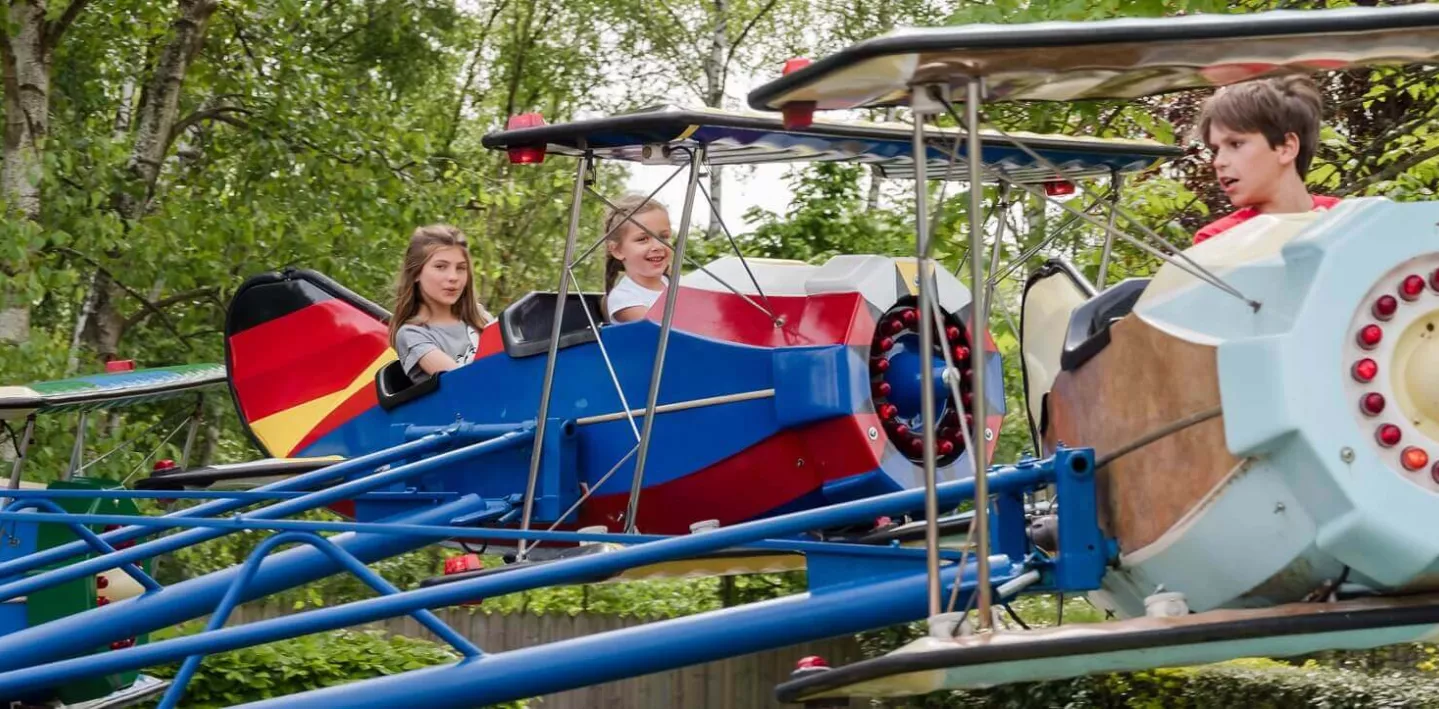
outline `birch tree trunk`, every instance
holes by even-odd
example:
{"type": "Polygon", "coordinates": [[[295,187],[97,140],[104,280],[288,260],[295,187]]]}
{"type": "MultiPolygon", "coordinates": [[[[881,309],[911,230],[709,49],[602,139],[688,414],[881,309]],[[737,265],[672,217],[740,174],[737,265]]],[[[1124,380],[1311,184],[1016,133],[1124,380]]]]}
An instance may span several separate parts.
{"type": "MultiPolygon", "coordinates": [[[[113,196],[112,205],[128,226],[147,214],[167,154],[173,142],[184,79],[192,61],[202,46],[209,21],[218,7],[218,0],[179,0],[176,4],[178,12],[142,94],[143,99],[134,116],[134,139],[125,170],[129,178],[113,196]]],[[[102,361],[117,357],[126,320],[119,306],[126,294],[102,271],[96,281],[96,305],[85,334],[87,339],[102,361]]]]}
{"type": "MultiPolygon", "coordinates": [[[[51,54],[47,41],[46,4],[42,1],[14,0],[8,10],[8,27],[0,27],[0,65],[3,69],[3,105],[4,109],[3,156],[0,160],[0,202],[4,202],[6,217],[38,222],[41,214],[41,184],[43,172],[43,141],[48,131],[51,54]]],[[[29,308],[18,292],[0,293],[0,342],[24,342],[29,336],[29,308]]],[[[18,275],[28,270],[28,263],[14,264],[8,275],[18,275]]],[[[7,19],[4,13],[0,13],[0,19],[7,19]]]]}
{"type": "MultiPolygon", "coordinates": [[[[730,45],[728,33],[729,0],[712,0],[712,20],[710,50],[703,66],[706,81],[704,102],[707,107],[718,109],[723,108],[725,92],[725,64],[730,45]]],[[[721,233],[723,180],[721,167],[712,164],[709,168],[709,190],[712,206],[707,235],[712,238],[721,233]]]]}

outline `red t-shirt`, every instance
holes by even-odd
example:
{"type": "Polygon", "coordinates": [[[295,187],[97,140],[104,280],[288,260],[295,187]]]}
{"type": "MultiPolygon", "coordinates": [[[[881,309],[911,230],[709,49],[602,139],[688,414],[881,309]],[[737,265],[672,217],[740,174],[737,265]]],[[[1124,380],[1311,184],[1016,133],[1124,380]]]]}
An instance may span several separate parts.
{"type": "MultiPolygon", "coordinates": [[[[1237,226],[1259,215],[1258,211],[1251,207],[1246,207],[1202,227],[1195,235],[1193,243],[1198,244],[1221,233],[1237,226]]],[[[1312,195],[1313,209],[1328,209],[1341,202],[1340,198],[1318,195],[1312,195]]]]}

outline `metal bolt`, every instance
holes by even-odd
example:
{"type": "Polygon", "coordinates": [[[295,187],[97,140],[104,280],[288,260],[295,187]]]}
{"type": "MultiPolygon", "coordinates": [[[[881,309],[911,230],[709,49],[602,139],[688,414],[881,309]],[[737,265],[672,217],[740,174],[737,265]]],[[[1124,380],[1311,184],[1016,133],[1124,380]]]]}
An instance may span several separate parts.
{"type": "Polygon", "coordinates": [[[877,440],[878,436],[878,430],[874,427],[869,427],[867,432],[870,440],[873,441],[877,440]]]}
{"type": "Polygon", "coordinates": [[[1341,461],[1347,464],[1353,462],[1355,458],[1355,453],[1353,449],[1349,447],[1345,447],[1340,450],[1340,457],[1341,461]]]}
{"type": "Polygon", "coordinates": [[[1274,513],[1277,514],[1283,513],[1287,509],[1284,503],[1282,502],[1277,502],[1274,509],[1274,513]]]}
{"type": "Polygon", "coordinates": [[[801,459],[797,459],[796,464],[797,467],[803,467],[805,463],[804,459],[800,458],[801,459]]]}
{"type": "Polygon", "coordinates": [[[994,431],[990,428],[985,428],[985,441],[992,441],[994,437],[994,431]]]}

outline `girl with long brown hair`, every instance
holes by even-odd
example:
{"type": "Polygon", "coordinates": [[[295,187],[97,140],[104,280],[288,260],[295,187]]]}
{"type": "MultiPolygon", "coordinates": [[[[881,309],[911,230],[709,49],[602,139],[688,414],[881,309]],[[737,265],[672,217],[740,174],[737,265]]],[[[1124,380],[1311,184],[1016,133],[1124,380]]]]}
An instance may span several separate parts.
{"type": "Polygon", "coordinates": [[[640,194],[626,194],[606,210],[603,224],[606,241],[605,287],[604,310],[612,322],[623,322],[641,319],[668,285],[671,250],[668,244],[671,237],[670,221],[665,206],[640,194]]]}
{"type": "Polygon", "coordinates": [[[389,326],[389,340],[407,374],[417,383],[437,374],[471,362],[478,350],[479,332],[494,319],[477,301],[473,288],[473,274],[464,233],[447,223],[418,227],[412,234],[397,281],[394,309],[389,326]]]}

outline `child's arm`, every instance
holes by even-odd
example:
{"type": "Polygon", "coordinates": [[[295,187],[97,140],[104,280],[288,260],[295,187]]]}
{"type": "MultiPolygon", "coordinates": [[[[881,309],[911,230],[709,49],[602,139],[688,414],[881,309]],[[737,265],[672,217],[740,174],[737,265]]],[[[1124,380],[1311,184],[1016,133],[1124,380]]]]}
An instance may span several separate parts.
{"type": "Polygon", "coordinates": [[[640,305],[626,307],[618,310],[613,313],[612,318],[613,322],[627,322],[639,320],[644,318],[648,311],[648,307],[640,305]]]}
{"type": "Polygon", "coordinates": [[[414,377],[418,370],[430,375],[454,369],[458,366],[453,357],[449,357],[433,334],[426,329],[405,324],[396,334],[396,348],[398,356],[406,373],[414,377]]]}

